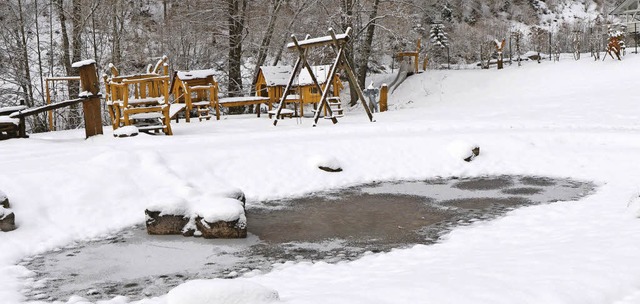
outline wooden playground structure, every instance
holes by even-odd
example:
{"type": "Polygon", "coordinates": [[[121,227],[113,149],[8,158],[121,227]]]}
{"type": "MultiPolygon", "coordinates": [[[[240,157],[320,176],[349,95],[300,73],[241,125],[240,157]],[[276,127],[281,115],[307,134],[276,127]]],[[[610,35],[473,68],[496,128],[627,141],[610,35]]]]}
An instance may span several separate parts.
{"type": "Polygon", "coordinates": [[[288,50],[297,50],[299,56],[295,64],[277,108],[271,113],[276,116],[273,125],[277,125],[278,119],[282,118],[282,113],[285,109],[285,104],[294,84],[295,79],[300,73],[303,68],[307,71],[312,83],[311,85],[316,88],[317,92],[321,92],[321,96],[318,102],[319,106],[315,111],[313,126],[316,126],[322,112],[326,110],[325,118],[331,120],[334,124],[338,122],[337,117],[341,116],[339,111],[334,111],[330,102],[329,95],[333,90],[334,85],[329,81],[324,86],[320,84],[312,68],[307,59],[306,51],[315,47],[330,46],[335,54],[334,62],[330,66],[326,79],[334,79],[339,68],[345,71],[349,83],[356,93],[370,121],[374,121],[371,111],[367,105],[363,92],[357,82],[354,71],[346,59],[345,54],[345,45],[349,40],[352,29],[349,27],[344,34],[336,34],[330,27],[328,36],[313,38],[308,37],[304,40],[298,41],[294,34],[291,36],[292,42],[287,45],[288,50]]]}
{"type": "MultiPolygon", "coordinates": [[[[140,131],[172,135],[171,120],[183,112],[187,123],[194,117],[200,121],[212,119],[215,111],[216,120],[220,120],[221,108],[254,105],[256,114],[260,117],[262,103],[268,107],[269,118],[275,115],[274,125],[283,117],[303,116],[305,105],[314,104],[314,127],[322,115],[336,124],[338,118],[344,115],[339,95],[343,87],[338,71],[342,70],[365,110],[370,121],[375,121],[362,91],[356,80],[355,73],[346,59],[345,45],[349,40],[352,29],[348,28],[344,34],[337,34],[330,28],[328,36],[298,41],[294,35],[287,46],[289,50],[298,51],[299,56],[293,68],[286,66],[270,66],[260,67],[253,96],[219,97],[219,89],[214,70],[177,71],[170,75],[166,55],[154,65],[149,65],[143,74],[122,75],[114,65],[109,64],[110,75],[103,74],[105,107],[114,131],[125,126],[134,126],[140,131]],[[306,51],[318,47],[330,47],[335,55],[332,64],[312,66],[307,59],[306,51]],[[286,104],[294,104],[294,110],[284,108],[286,104]]],[[[44,79],[46,99],[46,105],[30,108],[19,106],[0,108],[0,139],[26,137],[25,117],[47,112],[47,123],[50,131],[55,130],[55,117],[66,112],[56,114],[54,110],[82,103],[87,138],[102,133],[102,112],[95,60],[86,60],[73,64],[81,70],[78,76],[49,77],[44,79]],[[52,101],[63,88],[67,88],[76,82],[80,87],[79,97],[57,102],[52,101]],[[56,83],[67,83],[60,86],[56,83]]],[[[386,87],[380,99],[381,110],[386,110],[386,87]]]]}
{"type": "Polygon", "coordinates": [[[136,125],[139,130],[148,132],[153,131],[161,131],[168,135],[173,135],[170,124],[169,83],[168,67],[166,56],[160,59],[153,70],[148,70],[149,73],[144,74],[120,76],[118,69],[110,65],[112,77],[103,76],[105,82],[106,96],[106,102],[114,131],[123,126],[136,125]]]}
{"type": "MultiPolygon", "coordinates": [[[[416,47],[415,51],[405,51],[399,52],[395,54],[395,58],[401,63],[405,58],[409,58],[413,64],[413,72],[416,74],[420,73],[419,68],[420,57],[421,45],[421,40],[422,39],[418,38],[416,43],[416,47]]],[[[422,69],[424,71],[426,71],[428,63],[428,57],[425,55],[423,62],[422,69]]]]}

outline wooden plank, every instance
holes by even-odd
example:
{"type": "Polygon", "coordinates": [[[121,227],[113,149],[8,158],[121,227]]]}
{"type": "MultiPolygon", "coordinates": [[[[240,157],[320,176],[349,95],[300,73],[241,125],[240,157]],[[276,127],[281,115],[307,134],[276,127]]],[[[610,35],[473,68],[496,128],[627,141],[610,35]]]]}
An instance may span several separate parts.
{"type": "Polygon", "coordinates": [[[68,100],[38,107],[30,108],[21,111],[15,112],[9,116],[12,118],[22,118],[41,113],[51,110],[65,107],[82,102],[88,99],[84,98],[78,98],[76,99],[68,100]]]}
{"type": "Polygon", "coordinates": [[[49,82],[60,81],[79,81],[81,77],[77,76],[64,76],[62,77],[49,77],[45,78],[45,81],[49,82]]]}
{"type": "MultiPolygon", "coordinates": [[[[292,42],[287,44],[287,48],[294,49],[298,47],[305,48],[309,48],[321,46],[326,45],[334,44],[334,40],[332,36],[328,35],[330,36],[325,36],[298,41],[298,46],[292,42]]],[[[350,37],[351,28],[349,27],[345,33],[336,35],[336,41],[349,41],[350,37]]],[[[292,34],[292,38],[294,37],[292,34]]]]}
{"type": "Polygon", "coordinates": [[[85,132],[86,138],[96,135],[103,134],[102,117],[101,113],[100,100],[98,95],[100,91],[95,61],[94,63],[79,66],[79,73],[81,80],[80,80],[82,92],[87,92],[91,93],[83,102],[83,108],[85,124],[85,132]]]}

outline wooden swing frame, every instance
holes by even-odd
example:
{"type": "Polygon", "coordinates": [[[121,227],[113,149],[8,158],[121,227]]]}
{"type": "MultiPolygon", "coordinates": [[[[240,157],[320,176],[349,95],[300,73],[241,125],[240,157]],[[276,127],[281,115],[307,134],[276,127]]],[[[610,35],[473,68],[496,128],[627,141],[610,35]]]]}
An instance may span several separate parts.
{"type": "Polygon", "coordinates": [[[313,83],[322,94],[314,116],[314,121],[313,126],[316,126],[323,109],[327,111],[328,115],[326,118],[330,119],[335,125],[338,121],[327,100],[328,95],[331,91],[331,82],[327,81],[324,88],[320,85],[310,65],[307,60],[306,50],[316,47],[330,45],[336,54],[335,60],[331,66],[327,78],[329,80],[333,79],[340,67],[346,72],[347,78],[351,88],[354,88],[371,122],[375,121],[371,112],[366,103],[363,92],[357,82],[354,71],[347,60],[345,46],[350,39],[351,27],[348,27],[344,34],[336,34],[332,28],[329,28],[329,36],[310,38],[307,36],[305,40],[298,41],[294,34],[291,37],[293,42],[287,45],[288,50],[297,50],[299,54],[288,83],[280,100],[275,115],[275,119],[272,125],[276,126],[279,118],[281,118],[281,113],[284,108],[286,101],[295,79],[300,73],[302,68],[306,68],[310,76],[313,83]]]}

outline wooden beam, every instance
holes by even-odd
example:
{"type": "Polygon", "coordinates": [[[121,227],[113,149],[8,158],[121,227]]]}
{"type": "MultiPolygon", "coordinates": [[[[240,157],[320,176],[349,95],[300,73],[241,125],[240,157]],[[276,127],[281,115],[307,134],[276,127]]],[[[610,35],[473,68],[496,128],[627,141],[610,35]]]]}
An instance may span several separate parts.
{"type": "Polygon", "coordinates": [[[85,130],[86,138],[96,135],[103,134],[103,129],[99,94],[100,90],[100,84],[98,78],[95,61],[92,63],[79,66],[79,71],[81,87],[83,93],[87,92],[90,93],[83,102],[83,108],[85,124],[85,130]]]}
{"type": "Polygon", "coordinates": [[[78,98],[76,99],[68,100],[60,102],[50,104],[38,107],[30,108],[21,111],[15,112],[9,116],[12,118],[22,118],[33,115],[56,109],[65,107],[82,102],[86,100],[86,98],[78,98]]]}
{"type": "MultiPolygon", "coordinates": [[[[292,42],[287,44],[287,49],[294,49],[298,47],[305,48],[309,48],[333,44],[335,40],[330,36],[325,36],[298,41],[298,45],[292,42]]],[[[350,37],[351,28],[348,28],[346,32],[343,34],[336,35],[336,41],[349,41],[350,37]]],[[[332,29],[329,30],[332,31],[332,29]]]]}

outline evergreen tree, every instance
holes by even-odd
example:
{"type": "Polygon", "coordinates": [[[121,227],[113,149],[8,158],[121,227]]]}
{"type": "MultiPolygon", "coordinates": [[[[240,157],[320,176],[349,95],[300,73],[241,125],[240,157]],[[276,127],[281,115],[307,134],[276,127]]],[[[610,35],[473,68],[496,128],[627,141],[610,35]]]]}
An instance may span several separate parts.
{"type": "Polygon", "coordinates": [[[446,33],[444,29],[444,25],[441,23],[437,23],[432,25],[430,32],[430,40],[435,46],[439,46],[441,48],[448,48],[449,44],[448,34],[446,33]]]}

